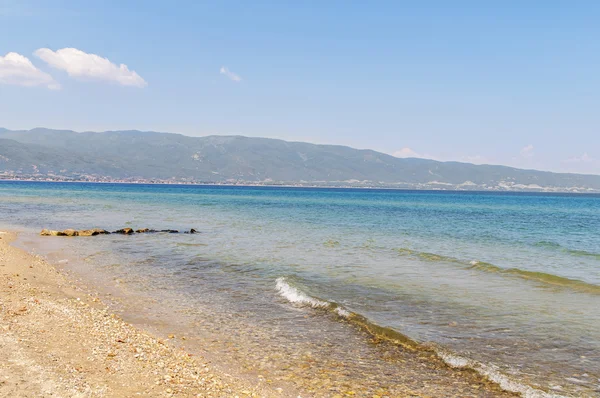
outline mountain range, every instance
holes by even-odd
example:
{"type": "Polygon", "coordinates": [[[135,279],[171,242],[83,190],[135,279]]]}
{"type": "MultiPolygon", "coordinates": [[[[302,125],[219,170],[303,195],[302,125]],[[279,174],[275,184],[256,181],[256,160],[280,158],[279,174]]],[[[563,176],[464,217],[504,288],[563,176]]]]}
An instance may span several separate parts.
{"type": "Polygon", "coordinates": [[[193,137],[176,134],[138,131],[79,132],[41,128],[15,131],[0,128],[0,178],[15,178],[49,180],[167,182],[287,185],[383,187],[424,189],[514,190],[600,192],[600,176],[527,170],[495,165],[479,165],[457,162],[444,162],[415,158],[399,158],[371,150],[361,150],[343,146],[314,144],[273,139],[236,136],[217,136],[193,137]]]}

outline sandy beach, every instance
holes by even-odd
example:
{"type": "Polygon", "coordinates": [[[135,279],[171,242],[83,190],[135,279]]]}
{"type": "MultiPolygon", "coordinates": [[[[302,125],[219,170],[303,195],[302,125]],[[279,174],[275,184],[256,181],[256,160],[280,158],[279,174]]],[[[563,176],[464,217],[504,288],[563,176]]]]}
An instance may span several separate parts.
{"type": "Polygon", "coordinates": [[[57,270],[41,259],[8,245],[16,236],[2,232],[0,241],[0,397],[125,397],[136,396],[151,397],[178,396],[195,397],[270,396],[268,392],[245,385],[223,374],[216,374],[207,362],[178,348],[167,339],[160,339],[140,331],[111,313],[97,298],[84,293],[57,270]]]}

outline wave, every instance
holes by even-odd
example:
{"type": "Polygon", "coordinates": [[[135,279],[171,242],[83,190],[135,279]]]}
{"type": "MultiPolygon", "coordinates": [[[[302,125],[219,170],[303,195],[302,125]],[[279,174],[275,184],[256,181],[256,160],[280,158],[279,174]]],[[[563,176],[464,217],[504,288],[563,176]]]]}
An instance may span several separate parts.
{"type": "Polygon", "coordinates": [[[600,286],[577,280],[543,272],[529,271],[516,268],[503,268],[489,263],[474,261],[472,264],[471,268],[484,271],[517,276],[522,278],[560,287],[569,288],[577,291],[594,294],[600,294],[600,286]]]}
{"type": "Polygon", "coordinates": [[[544,391],[519,382],[513,379],[497,370],[492,366],[450,352],[443,348],[431,345],[431,347],[437,355],[440,358],[449,366],[453,368],[466,369],[471,369],[495,383],[502,389],[506,391],[520,394],[523,398],[566,398],[566,396],[550,393],[544,391]]]}
{"type": "Polygon", "coordinates": [[[590,258],[600,259],[600,253],[591,252],[583,250],[571,249],[563,246],[555,242],[547,241],[539,241],[533,245],[537,247],[542,247],[551,248],[555,250],[563,252],[573,256],[582,257],[592,257],[590,258]]]}
{"type": "Polygon", "coordinates": [[[283,277],[276,278],[276,290],[286,299],[292,303],[304,305],[317,309],[330,311],[338,315],[353,324],[360,327],[368,332],[377,339],[389,341],[403,346],[410,349],[415,349],[419,343],[402,334],[391,328],[383,327],[370,321],[365,317],[357,313],[350,311],[339,304],[331,301],[324,300],[310,296],[291,284],[283,277]]]}
{"type": "Polygon", "coordinates": [[[556,248],[561,247],[561,245],[557,243],[550,241],[539,241],[534,244],[534,246],[541,247],[551,247],[556,248]]]}
{"type": "Polygon", "coordinates": [[[301,304],[307,305],[314,308],[326,308],[330,307],[331,303],[314,298],[306,294],[300,290],[295,287],[288,284],[285,278],[281,277],[276,279],[276,288],[282,296],[292,303],[301,304]]]}
{"type": "Polygon", "coordinates": [[[565,248],[562,250],[574,256],[587,257],[591,257],[593,258],[600,259],[600,254],[598,253],[590,252],[582,250],[578,250],[565,248]]]}
{"type": "Polygon", "coordinates": [[[415,257],[428,261],[458,264],[466,268],[481,271],[502,274],[517,277],[563,288],[571,289],[577,291],[592,294],[600,294],[600,286],[579,280],[543,272],[531,271],[515,268],[505,268],[489,263],[475,260],[471,261],[464,261],[453,257],[424,252],[420,252],[405,248],[399,248],[395,250],[401,255],[415,257]]]}
{"type": "Polygon", "coordinates": [[[434,352],[448,367],[471,369],[498,385],[505,391],[521,394],[523,398],[567,398],[563,396],[545,392],[514,380],[498,371],[492,366],[453,353],[435,344],[421,343],[391,328],[378,325],[364,316],[349,310],[334,302],[310,296],[298,288],[292,285],[283,277],[278,277],[276,281],[276,289],[282,297],[295,304],[307,306],[315,309],[331,311],[350,323],[358,327],[372,336],[377,341],[384,341],[401,346],[413,351],[420,350],[434,352]]]}

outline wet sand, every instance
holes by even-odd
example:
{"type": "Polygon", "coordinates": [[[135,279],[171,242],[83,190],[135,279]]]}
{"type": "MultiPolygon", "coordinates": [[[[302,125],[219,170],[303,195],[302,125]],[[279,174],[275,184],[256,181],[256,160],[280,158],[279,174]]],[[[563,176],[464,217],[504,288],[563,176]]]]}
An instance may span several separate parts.
{"type": "MultiPolygon", "coordinates": [[[[378,389],[363,389],[359,385],[330,389],[336,382],[335,370],[331,369],[314,369],[313,375],[327,373],[329,384],[312,383],[308,380],[296,380],[288,387],[260,378],[239,377],[243,372],[232,367],[235,363],[216,363],[219,355],[198,355],[210,350],[210,342],[186,342],[175,336],[155,336],[118,318],[95,294],[42,259],[9,245],[15,238],[14,234],[2,233],[0,239],[0,396],[13,397],[127,397],[131,396],[232,397],[256,396],[265,397],[345,397],[507,397],[516,395],[501,390],[498,386],[470,370],[450,368],[430,352],[393,347],[393,356],[387,360],[394,362],[403,382],[378,389]]],[[[372,342],[384,350],[385,342],[372,342]]],[[[240,358],[239,365],[247,362],[240,358]]]]}

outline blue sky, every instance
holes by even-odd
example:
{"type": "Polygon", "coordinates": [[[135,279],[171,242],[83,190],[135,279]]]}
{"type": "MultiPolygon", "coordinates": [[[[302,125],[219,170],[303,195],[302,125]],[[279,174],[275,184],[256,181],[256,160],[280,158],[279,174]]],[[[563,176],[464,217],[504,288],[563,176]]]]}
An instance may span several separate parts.
{"type": "Polygon", "coordinates": [[[362,2],[340,1],[120,1],[0,0],[0,126],[14,129],[44,127],[84,130],[133,129],[175,132],[191,135],[236,134],[370,148],[397,155],[508,165],[557,171],[600,173],[600,1],[453,1],[384,1],[362,2]]]}

